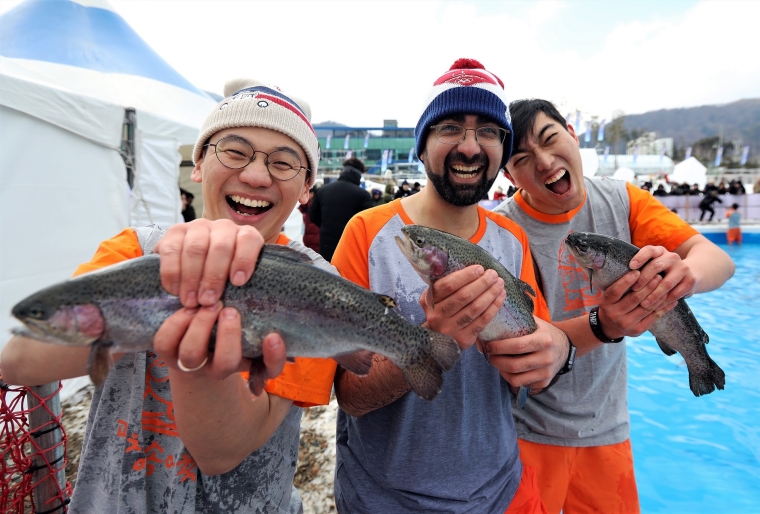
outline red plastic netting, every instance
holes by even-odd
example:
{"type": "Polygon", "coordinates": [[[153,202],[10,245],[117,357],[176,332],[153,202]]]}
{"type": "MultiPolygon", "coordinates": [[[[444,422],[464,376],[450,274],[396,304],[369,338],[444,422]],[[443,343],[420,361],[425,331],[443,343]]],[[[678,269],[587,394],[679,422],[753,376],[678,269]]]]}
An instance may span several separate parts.
{"type": "Polygon", "coordinates": [[[71,493],[71,485],[67,481],[62,490],[56,479],[56,473],[65,469],[66,463],[65,453],[66,437],[59,414],[54,416],[46,402],[59,393],[61,386],[50,396],[41,398],[31,389],[24,387],[7,386],[0,378],[0,453],[2,457],[2,477],[0,477],[0,514],[21,514],[32,513],[39,514],[66,513],[71,493]],[[62,436],[60,442],[48,448],[40,448],[38,441],[41,436],[59,428],[62,436]],[[37,409],[45,409],[49,421],[31,431],[29,425],[30,414],[37,409]],[[41,499],[42,505],[35,505],[33,490],[44,483],[45,490],[51,492],[47,498],[41,499]],[[52,449],[59,446],[63,448],[62,457],[56,462],[49,462],[44,456],[56,453],[52,449]],[[37,399],[37,407],[26,408],[27,393],[37,399]],[[47,467],[47,473],[34,473],[47,467]],[[35,466],[35,461],[43,464],[35,466]]]}

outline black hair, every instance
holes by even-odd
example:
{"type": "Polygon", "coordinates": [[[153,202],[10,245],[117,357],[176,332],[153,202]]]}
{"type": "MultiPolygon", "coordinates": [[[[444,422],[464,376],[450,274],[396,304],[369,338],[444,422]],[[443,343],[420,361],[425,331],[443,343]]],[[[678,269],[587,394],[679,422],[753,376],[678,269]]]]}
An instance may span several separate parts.
{"type": "Polygon", "coordinates": [[[511,102],[509,108],[512,120],[513,135],[514,141],[514,151],[521,148],[526,139],[532,134],[536,118],[540,112],[557,122],[567,131],[567,125],[566,121],[552,103],[546,100],[540,99],[522,99],[511,102]]]}
{"type": "Polygon", "coordinates": [[[344,160],[342,164],[344,166],[350,166],[356,169],[362,173],[364,173],[366,169],[364,163],[359,159],[355,157],[351,157],[351,158],[344,160]]]}

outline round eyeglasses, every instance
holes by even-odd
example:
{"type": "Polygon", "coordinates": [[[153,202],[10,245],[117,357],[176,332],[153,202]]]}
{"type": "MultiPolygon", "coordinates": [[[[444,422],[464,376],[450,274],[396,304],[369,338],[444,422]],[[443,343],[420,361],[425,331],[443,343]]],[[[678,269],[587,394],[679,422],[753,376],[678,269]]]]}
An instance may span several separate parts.
{"type": "Polygon", "coordinates": [[[439,142],[444,144],[457,145],[461,143],[465,140],[467,131],[473,130],[475,133],[476,142],[485,147],[494,147],[502,145],[508,131],[500,127],[490,126],[484,126],[473,129],[454,124],[439,124],[429,127],[435,130],[436,137],[439,142]]]}
{"type": "Polygon", "coordinates": [[[278,150],[268,153],[254,149],[247,141],[236,136],[228,136],[221,139],[214,144],[210,143],[205,144],[204,147],[214,147],[216,156],[221,164],[230,169],[243,169],[256,159],[256,154],[261,153],[266,157],[265,165],[270,175],[277,180],[284,181],[290,180],[296,177],[302,169],[311,172],[308,168],[301,165],[300,157],[290,150],[278,150]]]}

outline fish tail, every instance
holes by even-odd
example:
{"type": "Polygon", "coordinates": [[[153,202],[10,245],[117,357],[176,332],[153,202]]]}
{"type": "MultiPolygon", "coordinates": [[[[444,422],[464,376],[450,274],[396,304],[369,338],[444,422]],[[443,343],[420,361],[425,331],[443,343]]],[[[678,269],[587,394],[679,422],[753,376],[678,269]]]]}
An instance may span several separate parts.
{"type": "Polygon", "coordinates": [[[696,372],[689,370],[689,377],[690,387],[694,395],[698,397],[712,392],[716,389],[724,390],[725,380],[725,372],[708,356],[706,356],[708,366],[704,371],[696,372]]]}
{"type": "Polygon", "coordinates": [[[515,404],[518,409],[523,409],[527,402],[530,388],[526,386],[521,386],[518,390],[516,397],[516,402],[515,404]]]}
{"type": "Polygon", "coordinates": [[[428,400],[433,400],[440,391],[443,381],[443,372],[451,369],[459,359],[460,353],[459,347],[452,337],[431,331],[427,329],[428,345],[421,346],[420,357],[411,364],[401,369],[405,378],[415,393],[422,398],[428,400]]]}

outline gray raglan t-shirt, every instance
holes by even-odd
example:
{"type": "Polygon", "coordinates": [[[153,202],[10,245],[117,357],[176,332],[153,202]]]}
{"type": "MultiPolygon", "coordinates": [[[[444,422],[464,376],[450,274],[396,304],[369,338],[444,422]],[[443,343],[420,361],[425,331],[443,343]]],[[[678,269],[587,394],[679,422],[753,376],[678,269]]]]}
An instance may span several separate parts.
{"type": "MultiPolygon", "coordinates": [[[[522,468],[519,458],[508,386],[499,374],[473,346],[462,353],[461,359],[452,370],[445,373],[442,390],[433,401],[422,400],[411,392],[391,404],[358,418],[338,410],[336,450],[335,502],[339,513],[488,513],[505,512],[520,482],[522,468]]],[[[370,290],[393,297],[401,315],[414,324],[422,324],[426,318],[418,300],[426,285],[398,249],[394,237],[400,235],[404,220],[395,212],[397,201],[359,214],[358,217],[387,215],[388,219],[371,241],[368,257],[370,290]]],[[[512,233],[481,213],[486,229],[481,239],[474,242],[488,251],[516,276],[520,276],[523,254],[522,244],[512,233]]]]}
{"type": "MultiPolygon", "coordinates": [[[[582,447],[615,444],[628,440],[630,431],[627,398],[627,366],[625,342],[614,344],[606,344],[576,359],[572,372],[559,377],[557,383],[539,395],[532,396],[524,408],[514,412],[518,436],[526,441],[561,446],[582,447]]],[[[599,289],[591,289],[585,272],[571,256],[564,243],[567,234],[574,231],[594,232],[616,237],[627,242],[631,241],[629,222],[630,204],[625,182],[618,180],[585,178],[587,198],[578,212],[571,216],[544,217],[542,221],[526,212],[513,197],[500,204],[495,211],[513,220],[527,232],[533,257],[540,271],[539,279],[553,320],[560,321],[580,316],[598,304],[599,289]]]]}
{"type": "MultiPolygon", "coordinates": [[[[222,475],[208,476],[201,473],[179,437],[175,421],[167,368],[156,354],[150,351],[124,355],[110,372],[102,389],[96,390],[93,396],[85,433],[77,482],[69,509],[69,513],[116,514],[139,514],[250,513],[293,514],[303,512],[301,500],[292,484],[297,463],[302,409],[292,405],[284,420],[265,444],[246,458],[234,469],[222,475]]],[[[165,231],[155,227],[134,228],[144,253],[148,255],[165,231]]],[[[317,266],[334,273],[335,269],[314,252],[294,240],[287,245],[310,256],[317,266]]]]}

